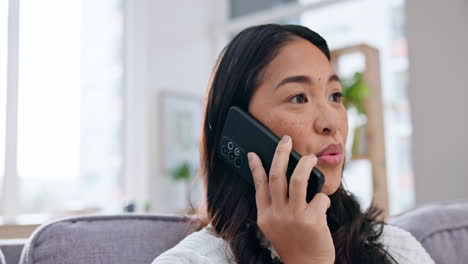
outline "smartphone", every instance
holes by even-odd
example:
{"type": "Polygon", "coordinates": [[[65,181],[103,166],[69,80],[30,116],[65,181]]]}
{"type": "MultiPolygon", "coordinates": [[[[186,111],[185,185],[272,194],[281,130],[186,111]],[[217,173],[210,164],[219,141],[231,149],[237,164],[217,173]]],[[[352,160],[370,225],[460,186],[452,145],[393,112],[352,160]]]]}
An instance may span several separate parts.
{"type": "MultiPolygon", "coordinates": [[[[267,128],[247,112],[236,106],[232,106],[229,110],[227,116],[219,143],[217,147],[217,155],[229,166],[248,183],[254,187],[253,177],[248,163],[247,156],[247,152],[254,152],[259,156],[268,176],[275,151],[280,139],[267,128]]],[[[323,186],[325,179],[321,171],[316,168],[312,169],[308,183],[306,201],[310,202],[316,193],[320,192],[323,186]]],[[[292,150],[290,154],[286,174],[288,185],[291,176],[301,156],[296,151],[292,150]]]]}

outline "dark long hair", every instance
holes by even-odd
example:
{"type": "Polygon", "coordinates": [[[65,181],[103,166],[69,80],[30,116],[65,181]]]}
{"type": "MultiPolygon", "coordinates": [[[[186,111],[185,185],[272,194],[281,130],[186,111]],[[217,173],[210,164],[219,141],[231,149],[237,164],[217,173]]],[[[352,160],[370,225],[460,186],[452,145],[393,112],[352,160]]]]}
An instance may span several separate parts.
{"type": "MultiPolygon", "coordinates": [[[[215,152],[229,107],[236,105],[247,111],[249,103],[262,75],[262,71],[266,66],[278,53],[281,47],[295,39],[301,38],[310,42],[321,50],[330,61],[330,54],[326,41],[318,34],[305,27],[294,25],[267,24],[248,28],[239,33],[222,51],[214,68],[205,104],[204,121],[202,129],[200,150],[201,174],[206,190],[206,203],[201,217],[198,218],[199,228],[211,223],[216,231],[228,244],[237,263],[275,263],[269,250],[263,246],[257,235],[259,231],[256,220],[255,190],[238,176],[217,157],[215,152]]],[[[357,200],[341,186],[331,197],[331,206],[327,213],[328,225],[331,231],[336,252],[336,263],[391,263],[391,258],[378,241],[383,229],[383,223],[377,219],[381,212],[372,206],[366,212],[362,212],[357,200]]]]}

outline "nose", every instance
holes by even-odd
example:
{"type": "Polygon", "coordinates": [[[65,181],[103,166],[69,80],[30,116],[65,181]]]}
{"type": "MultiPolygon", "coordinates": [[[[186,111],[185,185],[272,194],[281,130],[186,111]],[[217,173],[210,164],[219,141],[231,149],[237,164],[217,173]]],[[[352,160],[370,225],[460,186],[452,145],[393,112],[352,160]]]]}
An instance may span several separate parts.
{"type": "Polygon", "coordinates": [[[314,129],[318,134],[327,135],[334,135],[338,129],[339,124],[338,123],[338,118],[336,115],[335,111],[325,104],[323,104],[317,108],[316,109],[317,113],[316,118],[314,122],[314,129]]]}

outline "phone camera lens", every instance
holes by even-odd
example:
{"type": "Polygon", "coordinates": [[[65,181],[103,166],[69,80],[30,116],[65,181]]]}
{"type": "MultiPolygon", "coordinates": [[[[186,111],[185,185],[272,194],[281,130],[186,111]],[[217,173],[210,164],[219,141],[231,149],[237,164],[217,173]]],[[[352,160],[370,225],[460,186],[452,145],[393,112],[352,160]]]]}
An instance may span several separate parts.
{"type": "Polygon", "coordinates": [[[235,155],[238,156],[239,156],[240,152],[239,148],[235,148],[234,151],[235,155]]]}
{"type": "Polygon", "coordinates": [[[239,168],[241,164],[241,162],[240,158],[236,157],[238,158],[235,158],[234,162],[236,167],[239,168]]]}
{"type": "Polygon", "coordinates": [[[228,151],[228,150],[226,146],[222,146],[221,150],[223,155],[226,155],[228,151]]]}
{"type": "Polygon", "coordinates": [[[230,151],[231,150],[232,150],[234,146],[232,142],[228,142],[227,145],[230,151]]]}
{"type": "Polygon", "coordinates": [[[228,154],[228,158],[231,160],[233,160],[235,157],[233,152],[229,152],[228,154]]]}

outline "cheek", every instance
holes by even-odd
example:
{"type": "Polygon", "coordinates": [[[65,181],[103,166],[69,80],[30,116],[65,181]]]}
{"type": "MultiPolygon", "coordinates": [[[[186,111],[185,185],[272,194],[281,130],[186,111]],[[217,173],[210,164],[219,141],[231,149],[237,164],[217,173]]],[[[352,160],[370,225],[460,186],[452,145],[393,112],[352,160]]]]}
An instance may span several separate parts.
{"type": "Polygon", "coordinates": [[[266,125],[270,130],[280,138],[284,135],[289,135],[292,139],[293,145],[293,149],[297,151],[299,154],[304,155],[308,153],[305,153],[307,144],[305,144],[307,140],[307,135],[310,135],[310,120],[304,120],[298,119],[297,115],[294,116],[282,113],[270,113],[266,119],[262,123],[266,125]]]}
{"type": "Polygon", "coordinates": [[[343,127],[341,130],[342,130],[342,136],[344,140],[344,145],[346,145],[345,142],[346,144],[348,133],[348,116],[346,110],[344,110],[343,117],[341,123],[343,127]]]}

